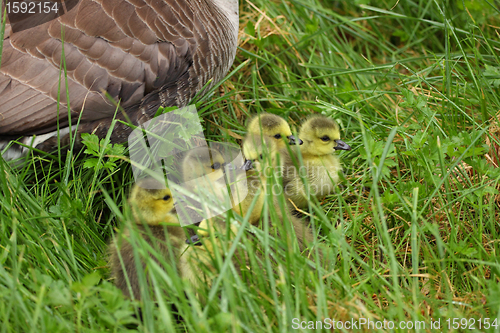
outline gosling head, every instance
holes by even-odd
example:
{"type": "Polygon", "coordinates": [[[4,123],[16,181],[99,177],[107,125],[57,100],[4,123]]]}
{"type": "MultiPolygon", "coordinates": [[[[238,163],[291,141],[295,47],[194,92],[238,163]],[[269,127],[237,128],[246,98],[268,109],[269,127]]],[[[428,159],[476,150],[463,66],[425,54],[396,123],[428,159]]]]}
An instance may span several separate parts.
{"type": "Polygon", "coordinates": [[[304,145],[301,152],[316,155],[323,155],[332,154],[334,150],[351,150],[350,146],[340,139],[340,129],[337,123],[332,119],[322,116],[315,116],[309,119],[300,127],[299,135],[304,141],[304,145]]]}
{"type": "Polygon", "coordinates": [[[278,150],[277,147],[277,143],[272,139],[268,137],[260,137],[260,135],[252,134],[248,134],[243,141],[242,146],[243,153],[245,157],[245,163],[242,168],[247,171],[251,169],[255,169],[259,172],[262,172],[267,162],[274,164],[275,157],[278,150]],[[265,158],[268,157],[269,159],[265,158]]]}
{"type": "Polygon", "coordinates": [[[152,178],[147,178],[139,181],[133,186],[129,200],[133,214],[137,222],[143,220],[149,225],[157,225],[164,223],[179,224],[174,208],[174,201],[171,190],[163,184],[152,178]]]}
{"type": "Polygon", "coordinates": [[[302,140],[295,138],[292,134],[289,124],[281,117],[273,114],[267,113],[261,113],[250,120],[248,124],[248,133],[260,135],[262,133],[263,136],[269,137],[274,139],[277,145],[278,151],[286,146],[285,140],[288,140],[290,145],[302,144],[302,140]]]}
{"type": "Polygon", "coordinates": [[[182,164],[183,176],[184,181],[189,181],[201,177],[206,176],[209,181],[215,181],[224,176],[224,168],[225,162],[223,157],[220,152],[214,149],[206,147],[198,147],[189,151],[185,157],[182,164]]]}

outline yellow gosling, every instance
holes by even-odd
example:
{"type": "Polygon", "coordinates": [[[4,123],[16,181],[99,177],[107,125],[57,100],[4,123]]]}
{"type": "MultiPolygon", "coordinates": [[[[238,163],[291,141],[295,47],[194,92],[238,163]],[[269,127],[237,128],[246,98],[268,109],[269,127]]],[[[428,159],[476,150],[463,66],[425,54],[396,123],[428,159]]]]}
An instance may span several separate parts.
{"type": "Polygon", "coordinates": [[[289,141],[289,145],[301,144],[301,140],[294,137],[290,128],[289,124],[281,117],[273,114],[267,113],[261,113],[250,120],[247,127],[247,132],[250,134],[260,135],[271,138],[275,141],[277,145],[277,149],[280,150],[286,147],[286,141],[289,141]]]}
{"type": "Polygon", "coordinates": [[[334,150],[349,150],[352,148],[340,139],[340,131],[339,127],[335,121],[329,118],[322,116],[314,116],[306,121],[301,127],[299,133],[300,138],[304,141],[303,145],[298,149],[291,148],[292,153],[291,155],[285,150],[281,150],[283,161],[283,167],[282,171],[285,196],[293,201],[298,208],[304,208],[308,206],[307,192],[303,182],[299,174],[303,174],[307,181],[309,188],[309,192],[311,196],[322,197],[331,193],[339,179],[338,172],[342,169],[338,157],[334,155],[334,150]],[[299,161],[299,151],[302,157],[303,164],[298,169],[299,161]]]}

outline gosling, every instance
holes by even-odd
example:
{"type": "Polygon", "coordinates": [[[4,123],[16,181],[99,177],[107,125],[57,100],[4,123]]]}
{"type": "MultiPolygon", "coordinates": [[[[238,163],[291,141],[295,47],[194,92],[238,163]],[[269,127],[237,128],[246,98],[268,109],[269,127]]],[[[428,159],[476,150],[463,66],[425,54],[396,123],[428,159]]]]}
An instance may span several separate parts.
{"type": "MultiPolygon", "coordinates": [[[[258,135],[248,134],[245,138],[242,146],[246,161],[244,166],[247,171],[248,176],[247,181],[249,192],[247,196],[239,206],[232,209],[243,216],[248,215],[251,204],[260,189],[260,193],[249,216],[249,224],[258,225],[261,220],[263,207],[267,195],[272,196],[273,207],[279,207],[276,197],[271,193],[267,193],[267,176],[273,171],[276,166],[277,160],[277,143],[269,137],[262,138],[258,135]]],[[[311,229],[306,226],[300,219],[291,214],[292,208],[287,204],[283,210],[276,210],[279,221],[284,221],[285,218],[289,220],[296,236],[300,251],[306,250],[308,246],[314,242],[315,238],[311,229]]],[[[276,233],[279,236],[281,228],[270,224],[269,230],[276,233]]]]}
{"type": "Polygon", "coordinates": [[[263,137],[253,134],[248,134],[245,138],[242,144],[242,148],[245,159],[245,163],[242,168],[246,171],[246,183],[248,192],[245,198],[238,204],[233,206],[233,210],[241,216],[246,216],[250,209],[256,195],[259,195],[249,215],[249,223],[253,225],[257,225],[261,217],[263,207],[266,194],[265,190],[266,186],[266,175],[265,170],[267,166],[272,166],[275,160],[275,156],[277,152],[277,145],[276,141],[268,137],[263,137]]]}
{"type": "Polygon", "coordinates": [[[214,149],[205,146],[195,148],[189,151],[183,159],[182,164],[183,181],[185,182],[196,181],[190,185],[201,186],[215,191],[217,195],[220,195],[218,190],[225,186],[224,175],[224,170],[225,162],[223,157],[220,152],[214,149]]]}
{"type": "Polygon", "coordinates": [[[310,195],[320,198],[325,196],[331,193],[339,179],[338,173],[342,170],[339,160],[334,154],[334,150],[351,150],[350,146],[340,139],[340,130],[338,124],[332,119],[322,116],[314,116],[306,121],[301,127],[299,131],[299,136],[304,142],[299,149],[290,148],[291,154],[286,148],[281,151],[282,160],[283,160],[282,166],[283,184],[285,196],[293,202],[296,207],[300,208],[304,208],[308,206],[308,198],[306,188],[301,178],[300,173],[302,173],[306,180],[310,195]],[[302,157],[303,166],[297,167],[300,163],[299,158],[299,153],[302,157]]]}
{"type": "MultiPolygon", "coordinates": [[[[179,222],[175,213],[174,202],[171,191],[155,179],[147,178],[136,183],[132,189],[129,201],[140,236],[165,259],[172,258],[179,258],[186,247],[186,235],[179,222]],[[143,226],[142,222],[147,223],[147,227],[143,226]]],[[[132,244],[125,240],[130,234],[128,227],[109,247],[111,272],[117,287],[128,297],[132,296],[138,300],[142,299],[136,261],[132,244]],[[130,282],[130,288],[126,280],[130,282]]],[[[177,266],[181,276],[187,276],[188,280],[193,274],[189,271],[190,267],[180,259],[177,266]]],[[[158,259],[151,252],[149,257],[161,265],[158,259]]],[[[146,263],[141,259],[142,270],[146,272],[146,263]]]]}
{"type": "Polygon", "coordinates": [[[192,149],[184,157],[181,164],[182,169],[184,193],[186,196],[186,203],[176,209],[182,221],[187,221],[182,224],[188,224],[197,223],[204,219],[218,214],[231,208],[231,206],[224,169],[226,165],[225,161],[221,153],[215,149],[204,146],[192,149]]]}
{"type": "Polygon", "coordinates": [[[261,113],[250,120],[247,127],[247,133],[252,134],[260,135],[274,139],[277,145],[278,150],[284,149],[286,146],[286,141],[287,139],[290,145],[302,144],[302,140],[295,138],[292,134],[289,124],[280,116],[268,113],[261,113]]]}

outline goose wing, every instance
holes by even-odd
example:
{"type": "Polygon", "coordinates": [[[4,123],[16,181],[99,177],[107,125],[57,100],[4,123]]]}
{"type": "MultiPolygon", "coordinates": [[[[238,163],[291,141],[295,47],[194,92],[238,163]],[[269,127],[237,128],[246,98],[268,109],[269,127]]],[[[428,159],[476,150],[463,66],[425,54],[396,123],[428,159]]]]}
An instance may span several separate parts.
{"type": "MultiPolygon", "coordinates": [[[[216,61],[210,57],[210,45],[214,40],[214,34],[210,30],[225,22],[222,14],[213,7],[195,7],[207,2],[163,0],[82,0],[67,13],[53,20],[29,29],[17,31],[16,26],[7,24],[3,46],[0,73],[0,136],[42,134],[53,130],[57,127],[58,117],[61,128],[68,124],[68,104],[74,123],[82,110],[81,120],[85,123],[112,116],[117,109],[102,92],[106,92],[126,109],[139,109],[145,96],[156,101],[158,105],[173,105],[184,106],[210,78],[219,76],[216,61]],[[63,66],[67,72],[67,82],[64,73],[63,66]]],[[[231,64],[235,52],[219,61],[231,64]]]]}

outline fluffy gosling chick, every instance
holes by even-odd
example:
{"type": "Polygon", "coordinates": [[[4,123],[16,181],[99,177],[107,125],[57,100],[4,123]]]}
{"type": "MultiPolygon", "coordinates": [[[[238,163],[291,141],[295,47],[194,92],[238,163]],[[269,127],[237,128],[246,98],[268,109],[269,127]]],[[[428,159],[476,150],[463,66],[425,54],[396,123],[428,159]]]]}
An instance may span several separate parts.
{"type": "Polygon", "coordinates": [[[301,127],[299,131],[299,136],[304,142],[299,149],[302,156],[303,164],[300,168],[295,167],[299,164],[298,151],[291,148],[292,156],[285,150],[282,151],[283,163],[283,183],[285,196],[293,201],[296,206],[300,208],[307,207],[308,203],[305,186],[299,174],[299,171],[305,171],[303,173],[309,187],[309,191],[312,196],[321,197],[328,195],[333,191],[335,185],[338,181],[338,172],[341,171],[341,166],[338,158],[333,154],[335,150],[349,150],[352,148],[340,139],[340,130],[338,124],[332,119],[322,116],[314,116],[306,121],[301,127]]]}
{"type": "Polygon", "coordinates": [[[266,179],[265,168],[274,164],[274,158],[277,152],[277,142],[271,138],[249,133],[243,141],[242,146],[243,153],[245,157],[245,163],[242,168],[246,171],[246,183],[248,192],[244,200],[238,204],[233,206],[233,210],[243,217],[247,214],[256,195],[259,195],[254,205],[249,218],[249,223],[255,225],[259,223],[266,194],[265,189],[266,179]]]}
{"type": "Polygon", "coordinates": [[[148,178],[140,181],[133,186],[130,196],[128,201],[132,209],[135,220],[139,225],[143,219],[148,225],[153,226],[163,223],[179,224],[177,217],[173,211],[174,209],[174,201],[170,189],[165,187],[164,185],[152,178],[148,178]]]}
{"type": "Polygon", "coordinates": [[[189,151],[183,159],[182,164],[182,172],[185,189],[194,196],[187,194],[186,203],[177,209],[178,213],[181,214],[181,220],[190,219],[190,223],[196,223],[207,217],[217,214],[231,207],[224,171],[225,163],[223,156],[218,150],[204,146],[195,148],[189,151]]]}
{"type": "MultiPolygon", "coordinates": [[[[256,195],[259,195],[250,214],[249,223],[256,225],[260,222],[264,201],[266,196],[265,185],[266,178],[264,172],[266,166],[266,162],[272,163],[272,158],[277,151],[277,145],[274,139],[271,138],[249,133],[243,141],[242,148],[246,160],[242,167],[246,172],[241,175],[246,178],[246,182],[242,182],[241,179],[236,179],[236,186],[231,187],[233,191],[238,191],[237,198],[246,193],[245,198],[238,204],[233,205],[232,209],[243,217],[249,212],[252,203],[256,195]]],[[[224,232],[225,226],[225,221],[219,217],[203,220],[200,224],[197,234],[205,238],[211,236],[217,231],[224,232]]],[[[237,229],[231,224],[230,229],[236,235],[237,229]]],[[[194,249],[189,252],[195,252],[200,253],[200,249],[194,249]]],[[[206,263],[205,257],[198,260],[206,263]]],[[[211,243],[203,241],[205,247],[211,243]]],[[[211,249],[206,252],[212,252],[215,250],[211,249]]]]}
{"type": "MultiPolygon", "coordinates": [[[[247,182],[249,193],[243,202],[237,207],[232,208],[242,216],[247,214],[251,204],[259,189],[261,192],[250,214],[249,222],[255,225],[259,223],[267,193],[266,183],[267,179],[268,171],[273,171],[276,165],[277,147],[276,141],[268,137],[261,138],[259,135],[252,134],[248,134],[243,141],[242,148],[246,159],[245,166],[246,169],[251,168],[247,173],[248,177],[247,182]]],[[[286,218],[291,222],[291,226],[294,230],[300,250],[304,251],[315,239],[311,229],[304,225],[301,220],[291,214],[291,208],[288,204],[284,210],[277,210],[278,219],[282,221],[286,218]]],[[[269,229],[274,231],[279,235],[279,228],[271,225],[269,229]]],[[[273,207],[279,207],[278,202],[273,195],[273,207]]]]}
{"type": "MultiPolygon", "coordinates": [[[[186,236],[178,221],[174,208],[174,202],[171,191],[152,178],[148,178],[140,181],[133,187],[129,201],[141,236],[152,248],[156,248],[163,258],[179,258],[186,246],[185,242],[186,236]],[[148,224],[149,233],[143,225],[142,222],[148,224]]],[[[128,277],[132,293],[135,299],[141,299],[141,294],[136,261],[132,244],[122,238],[130,236],[130,229],[125,229],[121,237],[117,237],[116,242],[112,242],[109,247],[111,272],[117,286],[127,297],[131,296],[127,281],[128,277]]],[[[181,275],[189,278],[192,274],[187,263],[181,261],[178,265],[181,275]]],[[[151,253],[151,258],[160,264],[159,260],[151,253]]],[[[146,271],[146,263],[141,261],[142,269],[146,271]]]]}
{"type": "Polygon", "coordinates": [[[187,153],[182,162],[182,166],[183,180],[186,182],[203,177],[203,180],[211,183],[216,182],[222,178],[223,179],[224,174],[223,169],[225,164],[223,156],[216,149],[212,149],[204,146],[205,147],[198,147],[191,150],[187,153]]]}
{"type": "Polygon", "coordinates": [[[285,140],[288,140],[290,145],[302,144],[301,140],[294,137],[292,134],[289,124],[281,117],[273,114],[267,113],[261,113],[250,120],[247,127],[247,133],[265,136],[274,139],[277,145],[278,150],[284,149],[286,145],[285,140]]]}

